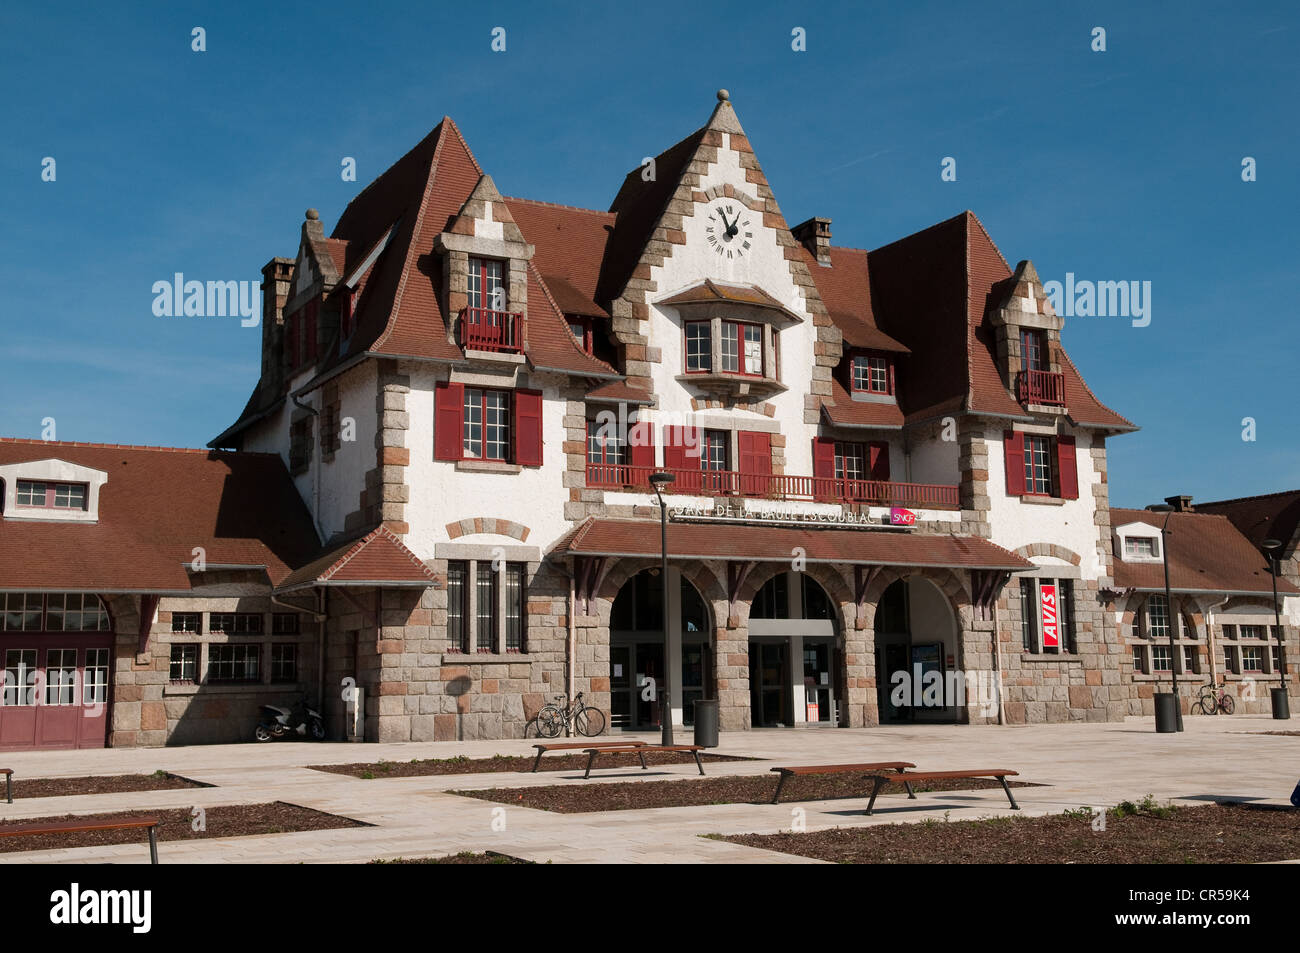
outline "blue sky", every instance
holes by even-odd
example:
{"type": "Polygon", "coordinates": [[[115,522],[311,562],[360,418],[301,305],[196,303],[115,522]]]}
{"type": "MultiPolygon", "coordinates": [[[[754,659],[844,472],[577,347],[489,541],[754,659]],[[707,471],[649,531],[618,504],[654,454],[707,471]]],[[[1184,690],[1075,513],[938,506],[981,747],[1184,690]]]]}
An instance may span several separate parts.
{"type": "Polygon", "coordinates": [[[1297,348],[1295,279],[1300,267],[1299,15],[1293,4],[1074,4],[1010,3],[970,4],[694,3],[346,4],[322,2],[10,6],[0,44],[5,136],[0,141],[0,281],[0,435],[40,436],[43,417],[56,418],[58,439],[201,446],[235,419],[256,379],[261,334],[231,318],[155,318],[151,285],[172,276],[256,280],[269,257],[294,254],[304,208],[318,207],[328,232],[351,196],[449,114],[505,194],[606,209],[625,172],[701,125],[725,85],[789,222],[828,215],[836,244],[872,249],[970,207],[1012,264],[1030,257],[1043,279],[1150,280],[1153,318],[1146,328],[1117,317],[1068,318],[1063,341],[1097,395],[1144,429],[1109,442],[1112,503],[1140,506],[1177,492],[1218,499],[1300,486],[1300,429],[1293,405],[1297,348]],[[356,157],[359,182],[341,181],[342,157],[356,157]],[[942,157],[957,158],[957,182],[939,180],[942,157]],[[1242,157],[1257,159],[1258,181],[1241,182],[1242,157]],[[506,52],[491,52],[491,30],[506,27],[506,52]],[[207,30],[207,52],[190,50],[194,26],[207,30]],[[791,50],[792,28],[807,30],[807,52],[791,50]],[[43,157],[56,158],[57,181],[41,181],[43,157]],[[1095,26],[1106,29],[1106,53],[1089,49],[1095,26]],[[1243,417],[1255,418],[1256,440],[1242,441],[1243,417]]]}

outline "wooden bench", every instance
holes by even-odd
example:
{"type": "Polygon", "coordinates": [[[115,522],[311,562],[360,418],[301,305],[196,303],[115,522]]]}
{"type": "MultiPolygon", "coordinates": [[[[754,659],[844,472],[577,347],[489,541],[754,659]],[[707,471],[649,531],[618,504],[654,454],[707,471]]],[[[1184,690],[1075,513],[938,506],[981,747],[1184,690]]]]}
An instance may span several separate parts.
{"type": "Polygon", "coordinates": [[[1018,772],[1006,769],[988,769],[986,770],[957,770],[941,771],[901,772],[891,775],[879,774],[874,777],[874,785],[868,807],[864,814],[872,815],[877,795],[884,784],[891,782],[902,783],[907,787],[910,799],[915,797],[911,787],[911,782],[957,778],[998,778],[1009,800],[1011,808],[1015,810],[1020,809],[1013,796],[1006,779],[1009,776],[1016,776],[1018,772]]]}
{"type": "Polygon", "coordinates": [[[146,828],[148,832],[151,864],[158,865],[156,831],[159,821],[157,817],[147,816],[136,818],[115,818],[74,820],[65,822],[0,825],[0,837],[9,837],[29,835],[71,833],[109,830],[146,828]]]}
{"type": "Polygon", "coordinates": [[[4,774],[6,781],[6,791],[7,803],[13,804],[12,783],[13,770],[10,768],[0,768],[0,774],[4,774]]]}
{"type": "Polygon", "coordinates": [[[689,752],[693,754],[700,776],[704,774],[699,752],[703,750],[703,746],[689,745],[677,745],[669,746],[634,743],[620,746],[608,745],[601,747],[587,746],[586,751],[589,756],[584,779],[589,778],[592,767],[597,755],[601,753],[635,753],[639,755],[643,771],[648,768],[645,759],[646,752],[689,752]]]}
{"type": "Polygon", "coordinates": [[[645,746],[647,742],[635,741],[618,741],[616,742],[597,742],[540,743],[533,745],[537,753],[532,769],[532,773],[536,773],[542,757],[546,752],[558,750],[569,750],[580,749],[585,751],[594,748],[623,748],[645,746]]]}
{"type": "MultiPolygon", "coordinates": [[[[821,765],[788,767],[772,767],[771,771],[780,773],[779,781],[771,802],[775,804],[779,802],[779,798],[788,777],[834,774],[839,773],[854,773],[871,774],[878,771],[894,770],[901,773],[907,768],[912,768],[916,766],[909,762],[883,762],[879,763],[821,765]]],[[[910,797],[914,796],[910,784],[905,782],[910,797]]]]}

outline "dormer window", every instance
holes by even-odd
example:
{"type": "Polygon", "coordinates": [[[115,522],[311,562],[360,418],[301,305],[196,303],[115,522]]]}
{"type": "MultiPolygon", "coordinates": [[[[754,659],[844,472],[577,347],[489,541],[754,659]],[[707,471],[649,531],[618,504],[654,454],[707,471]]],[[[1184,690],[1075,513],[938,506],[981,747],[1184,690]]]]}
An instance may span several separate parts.
{"type": "Polygon", "coordinates": [[[593,354],[593,332],[591,318],[575,315],[571,315],[566,318],[568,326],[575,339],[575,343],[588,355],[593,354]]]}
{"type": "Polygon", "coordinates": [[[1125,557],[1156,559],[1160,557],[1158,540],[1154,537],[1127,537],[1124,541],[1124,553],[1125,557]]]}
{"type": "Polygon", "coordinates": [[[17,485],[16,505],[65,510],[78,510],[82,511],[86,510],[87,485],[79,483],[61,483],[26,480],[18,480],[17,485]]]}
{"type": "Polygon", "coordinates": [[[469,264],[468,301],[470,309],[482,309],[492,311],[506,311],[506,294],[504,284],[504,264],[501,260],[470,257],[469,264]]]}
{"type": "Polygon", "coordinates": [[[1032,329],[1021,329],[1021,342],[1023,369],[1027,371],[1045,371],[1049,369],[1046,358],[1047,351],[1044,331],[1032,329]]]}
{"type": "Polygon", "coordinates": [[[852,359],[850,381],[853,392],[880,395],[892,395],[894,391],[894,375],[893,362],[887,355],[867,353],[855,355],[852,359]]]}

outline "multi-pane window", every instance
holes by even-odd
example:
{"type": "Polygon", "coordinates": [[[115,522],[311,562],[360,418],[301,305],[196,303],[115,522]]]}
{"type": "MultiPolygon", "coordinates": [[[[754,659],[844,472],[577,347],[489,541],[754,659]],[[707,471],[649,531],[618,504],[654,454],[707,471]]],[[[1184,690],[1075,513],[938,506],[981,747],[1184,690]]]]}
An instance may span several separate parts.
{"type": "Polygon", "coordinates": [[[511,563],[506,565],[505,582],[505,641],[506,652],[524,652],[524,640],[526,628],[525,611],[525,564],[511,563]]]}
{"type": "Polygon", "coordinates": [[[851,442],[835,442],[834,457],[835,478],[847,480],[862,480],[866,478],[866,449],[864,444],[851,442]]]}
{"type": "Polygon", "coordinates": [[[0,704],[7,707],[16,706],[30,706],[36,704],[36,693],[35,680],[37,651],[33,649],[7,649],[5,655],[5,662],[3,694],[0,698],[0,704]]]}
{"type": "Polygon", "coordinates": [[[207,681],[212,682],[260,682],[260,666],[261,646],[257,644],[220,643],[209,645],[209,659],[207,681]]]}
{"type": "Polygon", "coordinates": [[[61,509],[84,510],[86,505],[87,484],[61,483],[38,481],[18,480],[16,502],[20,505],[61,509]]]}
{"type": "Polygon", "coordinates": [[[9,631],[39,631],[42,626],[42,596],[38,593],[0,593],[0,607],[3,611],[0,615],[0,630],[9,631]]]}
{"type": "Polygon", "coordinates": [[[277,683],[297,682],[297,662],[298,646],[293,643],[273,643],[271,647],[271,682],[277,683]]]}
{"type": "Polygon", "coordinates": [[[1133,645],[1133,668],[1135,673],[1145,673],[1149,674],[1146,661],[1145,646],[1139,645],[1133,645]]]}
{"type": "Polygon", "coordinates": [[[1183,657],[1184,671],[1188,673],[1199,673],[1199,653],[1196,646],[1183,646],[1183,657]]]}
{"type": "Polygon", "coordinates": [[[1021,578],[1020,583],[1021,591],[1020,595],[1022,642],[1025,651],[1032,653],[1076,653],[1073,611],[1073,582],[1069,579],[1037,578],[1021,578]]]}
{"type": "Polygon", "coordinates": [[[468,564],[463,561],[452,561],[448,563],[447,580],[447,629],[450,652],[468,652],[468,626],[467,613],[468,603],[467,582],[468,564]]]}
{"type": "Polygon", "coordinates": [[[1046,436],[1024,434],[1025,467],[1025,488],[1027,493],[1033,494],[1052,495],[1053,491],[1052,470],[1052,450],[1051,439],[1046,436]]]}
{"type": "Polygon", "coordinates": [[[1124,551],[1126,556],[1137,557],[1157,557],[1159,553],[1155,537],[1124,537],[1124,551]]]}
{"type": "Polygon", "coordinates": [[[700,458],[702,471],[725,471],[729,469],[728,465],[729,435],[727,431],[717,430],[703,430],[701,434],[701,454],[700,458]]]}
{"type": "Polygon", "coordinates": [[[621,465],[626,464],[626,441],[615,427],[587,420],[587,440],[588,464],[621,465]]]}
{"type": "Polygon", "coordinates": [[[590,318],[571,316],[567,319],[568,326],[577,344],[585,353],[589,354],[593,353],[593,330],[590,318]]]}
{"type": "Polygon", "coordinates": [[[759,376],[763,375],[762,334],[762,326],[738,322],[724,321],[720,323],[722,328],[720,352],[721,371],[759,376]]]}
{"type": "Polygon", "coordinates": [[[92,593],[58,593],[47,596],[46,615],[46,630],[75,632],[90,631],[108,631],[110,627],[109,616],[98,596],[92,593]]]}
{"type": "Polygon", "coordinates": [[[501,461],[507,460],[509,451],[509,393],[505,391],[466,387],[463,420],[463,455],[468,458],[501,461]]]}
{"type": "Polygon", "coordinates": [[[202,614],[198,612],[173,612],[172,617],[171,632],[176,633],[185,633],[198,634],[201,630],[201,622],[202,614]]]}
{"type": "Polygon", "coordinates": [[[86,652],[83,687],[83,703],[89,705],[106,703],[109,666],[109,648],[88,648],[86,652]]]}
{"type": "Polygon", "coordinates": [[[1163,594],[1154,594],[1148,598],[1147,609],[1147,636],[1154,639],[1168,639],[1170,634],[1169,625],[1169,606],[1163,594]]]}
{"type": "Polygon", "coordinates": [[[852,360],[851,371],[852,390],[856,391],[879,394],[891,394],[890,363],[887,357],[879,355],[855,355],[852,360]]]}
{"type": "Polygon", "coordinates": [[[1164,645],[1154,644],[1150,646],[1152,659],[1151,672],[1167,672],[1171,670],[1172,658],[1170,648],[1167,644],[1164,645]]]}
{"type": "Polygon", "coordinates": [[[1263,646],[1241,646],[1241,671],[1245,673],[1259,673],[1263,671],[1263,646]]]}
{"type": "Polygon", "coordinates": [[[1270,645],[1270,651],[1272,670],[1275,674],[1281,674],[1281,664],[1280,647],[1276,644],[1270,645]]]}
{"type": "Polygon", "coordinates": [[[169,678],[172,682],[181,683],[192,683],[197,680],[199,659],[199,645],[195,643],[181,643],[171,645],[169,678]]]}
{"type": "Polygon", "coordinates": [[[1047,370],[1045,339],[1042,331],[1030,329],[1021,329],[1021,345],[1023,366],[1025,370],[1038,371],[1043,371],[1047,370]]]}
{"type": "Polygon", "coordinates": [[[241,634],[261,634],[263,630],[263,616],[259,613],[211,613],[209,623],[209,631],[216,633],[224,633],[228,635],[241,634]]]}
{"type": "Polygon", "coordinates": [[[476,607],[475,620],[476,624],[475,643],[477,652],[494,652],[496,648],[497,626],[497,576],[490,561],[479,561],[476,565],[476,607]]]}
{"type": "Polygon", "coordinates": [[[705,321],[697,321],[686,323],[686,368],[687,373],[702,372],[707,372],[712,369],[711,360],[711,322],[705,321]]]}
{"type": "Polygon", "coordinates": [[[45,705],[70,705],[75,703],[75,685],[77,666],[76,661],[77,649],[48,649],[46,657],[46,672],[45,705]]]}
{"type": "Polygon", "coordinates": [[[470,258],[469,265],[468,301],[469,308],[502,311],[506,310],[506,300],[504,284],[504,264],[501,260],[470,258]]]}
{"type": "Polygon", "coordinates": [[[1239,627],[1240,633],[1240,638],[1261,639],[1265,638],[1266,627],[1263,625],[1242,625],[1239,627]]]}
{"type": "Polygon", "coordinates": [[[287,613],[274,613],[272,617],[272,635],[295,635],[300,633],[300,618],[297,613],[289,612],[287,613]]]}

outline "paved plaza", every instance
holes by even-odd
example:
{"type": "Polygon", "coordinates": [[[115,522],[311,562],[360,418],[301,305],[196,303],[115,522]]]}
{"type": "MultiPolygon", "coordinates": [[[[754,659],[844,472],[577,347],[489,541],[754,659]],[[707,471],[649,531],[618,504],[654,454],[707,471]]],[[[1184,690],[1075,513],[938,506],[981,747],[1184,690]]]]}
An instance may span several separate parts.
{"type": "MultiPolygon", "coordinates": [[[[564,815],[505,806],[490,802],[445,793],[457,789],[582,783],[580,770],[364,780],[306,769],[309,764],[533,754],[532,740],[355,745],[294,743],[31,752],[0,755],[20,778],[172,772],[214,787],[0,802],[0,817],[11,818],[284,801],[362,821],[372,827],[161,843],[161,863],[362,862],[382,858],[442,856],[462,851],[491,850],[544,863],[813,863],[807,859],[710,840],[700,834],[788,831],[798,808],[804,812],[807,830],[941,819],[961,820],[1011,813],[1001,789],[882,797],[874,817],[863,817],[866,797],[769,805],[737,804],[564,815]]],[[[1024,814],[1049,814],[1084,805],[1102,807],[1147,796],[1191,804],[1222,797],[1285,805],[1300,776],[1300,738],[1260,733],[1293,726],[1264,717],[1187,717],[1183,734],[1155,734],[1150,717],[1121,723],[1014,726],[914,726],[827,730],[764,730],[724,733],[716,753],[765,759],[705,764],[709,776],[767,774],[771,766],[902,760],[916,762],[918,770],[1010,768],[1020,772],[1020,779],[1045,786],[1015,789],[1024,814]]],[[[141,844],[0,854],[3,863],[147,863],[148,849],[141,844]]],[[[698,778],[693,764],[640,768],[596,769],[593,782],[698,778]]],[[[659,737],[646,734],[635,736],[656,744],[659,737]]]]}

